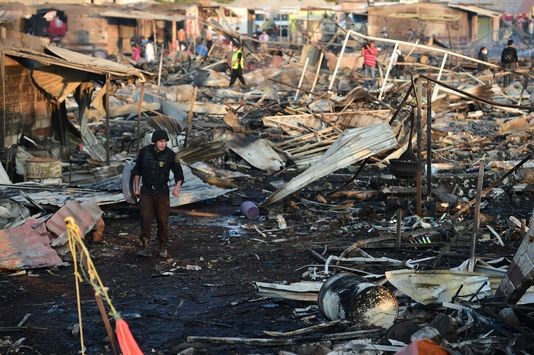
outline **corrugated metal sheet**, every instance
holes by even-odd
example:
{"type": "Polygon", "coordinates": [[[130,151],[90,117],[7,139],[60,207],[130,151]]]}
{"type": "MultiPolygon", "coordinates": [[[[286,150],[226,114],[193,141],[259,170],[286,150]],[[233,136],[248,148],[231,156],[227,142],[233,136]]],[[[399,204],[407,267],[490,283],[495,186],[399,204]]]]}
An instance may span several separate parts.
{"type": "MultiPolygon", "coordinates": [[[[191,170],[185,163],[181,164],[184,175],[184,184],[181,189],[180,193],[178,197],[170,196],[170,203],[171,207],[175,207],[214,198],[229,192],[236,190],[237,189],[225,189],[205,183],[199,178],[193,174],[191,170]]],[[[171,181],[175,182],[171,172],[171,181]]]]}
{"type": "Polygon", "coordinates": [[[36,84],[44,90],[51,96],[57,99],[59,103],[65,100],[68,95],[75,91],[82,81],[88,80],[88,73],[66,69],[62,70],[58,73],[57,68],[51,67],[43,67],[45,68],[34,69],[31,74],[36,84]]]}
{"type": "Polygon", "coordinates": [[[5,230],[0,230],[0,269],[14,270],[44,267],[59,266],[63,264],[55,250],[50,247],[48,236],[40,236],[32,227],[37,221],[34,219],[27,219],[23,225],[5,230]]]}
{"type": "Polygon", "coordinates": [[[129,10],[108,10],[100,13],[100,16],[105,17],[120,18],[133,19],[156,20],[177,21],[181,21],[185,20],[185,16],[178,14],[172,14],[160,13],[151,11],[129,10]]]}
{"type": "MultiPolygon", "coordinates": [[[[26,195],[35,202],[42,205],[51,205],[61,207],[69,200],[74,199],[79,202],[81,202],[92,199],[95,199],[99,205],[119,203],[124,201],[124,195],[121,193],[111,193],[107,191],[84,192],[72,191],[72,192],[67,189],[63,191],[44,191],[33,193],[27,193],[26,195]]],[[[12,199],[18,202],[27,203],[27,200],[21,195],[13,196],[12,199]]],[[[47,188],[44,186],[43,190],[47,188]]]]}
{"type": "Polygon", "coordinates": [[[62,239],[66,242],[66,232],[65,217],[73,217],[81,232],[82,236],[91,230],[102,216],[103,212],[98,206],[95,200],[90,200],[86,201],[81,204],[74,200],[70,200],[51,217],[46,223],[46,227],[48,231],[58,236],[53,245],[62,245],[65,243],[56,243],[56,241],[62,239]]]}
{"type": "Polygon", "coordinates": [[[145,74],[149,74],[135,68],[100,58],[96,58],[88,56],[59,47],[47,46],[47,49],[54,47],[52,52],[57,56],[48,55],[44,53],[26,48],[18,48],[4,49],[5,55],[20,58],[25,58],[36,61],[45,65],[53,65],[101,75],[111,74],[115,77],[122,78],[137,78],[142,81],[145,81],[145,74]]]}
{"type": "Polygon", "coordinates": [[[136,77],[144,79],[144,76],[141,70],[101,58],[92,57],[63,48],[47,44],[46,49],[55,55],[71,63],[75,63],[87,67],[94,67],[98,68],[103,72],[123,77],[125,76],[132,77],[136,77]]]}
{"type": "Polygon", "coordinates": [[[279,153],[274,150],[269,143],[269,142],[263,139],[259,139],[255,140],[250,137],[240,135],[236,135],[231,141],[227,142],[227,147],[245,160],[251,165],[259,169],[271,172],[275,172],[279,171],[285,167],[285,158],[279,153]]]}
{"type": "Polygon", "coordinates": [[[161,129],[165,130],[169,133],[175,135],[179,135],[181,132],[181,125],[179,124],[183,122],[178,122],[175,118],[163,115],[154,116],[149,118],[147,122],[149,126],[155,129],[161,129]]]}

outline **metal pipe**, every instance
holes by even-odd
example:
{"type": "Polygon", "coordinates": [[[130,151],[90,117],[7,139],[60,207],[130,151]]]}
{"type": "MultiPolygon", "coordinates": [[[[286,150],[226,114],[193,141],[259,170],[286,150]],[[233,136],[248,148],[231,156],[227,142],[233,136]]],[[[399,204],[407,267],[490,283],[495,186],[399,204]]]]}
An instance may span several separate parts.
{"type": "Polygon", "coordinates": [[[141,130],[141,120],[142,106],[144,95],[144,83],[142,83],[141,88],[139,101],[138,110],[138,115],[136,131],[137,131],[136,153],[140,150],[141,130]]]}
{"type": "Polygon", "coordinates": [[[300,89],[302,85],[303,80],[306,72],[309,61],[309,57],[307,57],[305,61],[304,67],[299,81],[295,95],[293,101],[296,101],[298,97],[300,89]]]}
{"type": "Polygon", "coordinates": [[[396,53],[398,47],[398,43],[395,43],[395,45],[392,54],[391,54],[387,69],[383,80],[382,86],[379,92],[378,100],[382,100],[381,99],[383,96],[388,77],[393,63],[393,58],[396,53]]]}
{"type": "Polygon", "coordinates": [[[416,179],[416,213],[418,216],[422,216],[422,171],[421,167],[422,157],[421,151],[422,151],[422,91],[422,78],[417,78],[416,88],[417,106],[417,156],[416,179]]]}
{"type": "Polygon", "coordinates": [[[321,50],[321,54],[318,63],[317,68],[311,90],[310,91],[309,97],[310,99],[313,92],[317,82],[319,73],[320,73],[321,64],[324,56],[324,54],[321,50]]]}
{"type": "Polygon", "coordinates": [[[329,92],[332,89],[335,78],[339,69],[340,63],[350,36],[350,30],[346,35],[341,51],[338,58],[334,72],[332,76],[332,78],[328,88],[329,92]]]}

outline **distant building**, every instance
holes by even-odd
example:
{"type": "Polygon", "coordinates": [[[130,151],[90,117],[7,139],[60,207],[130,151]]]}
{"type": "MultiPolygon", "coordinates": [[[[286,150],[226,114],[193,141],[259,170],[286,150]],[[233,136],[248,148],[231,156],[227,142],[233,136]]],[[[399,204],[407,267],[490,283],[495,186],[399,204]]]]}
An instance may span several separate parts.
{"type": "Polygon", "coordinates": [[[498,40],[499,20],[500,13],[474,6],[431,3],[414,3],[410,4],[398,4],[386,6],[373,6],[368,8],[368,35],[380,37],[385,28],[392,39],[415,41],[415,37],[431,37],[446,42],[450,40],[458,44],[466,44],[483,40],[498,40]]]}

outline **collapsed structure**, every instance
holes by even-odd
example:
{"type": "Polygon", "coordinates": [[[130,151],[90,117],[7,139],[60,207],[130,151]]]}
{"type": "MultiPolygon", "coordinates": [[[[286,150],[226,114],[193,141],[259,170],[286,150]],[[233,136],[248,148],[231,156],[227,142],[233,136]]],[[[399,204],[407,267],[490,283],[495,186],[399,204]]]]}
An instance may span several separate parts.
{"type": "MultiPolygon", "coordinates": [[[[246,88],[230,89],[224,65],[229,51],[222,41],[215,44],[207,59],[161,50],[159,60],[141,69],[76,53],[6,29],[0,32],[2,64],[2,143],[8,150],[0,189],[3,193],[0,268],[11,271],[62,266],[68,259],[64,218],[72,215],[86,235],[93,230],[97,242],[102,237],[104,209],[135,203],[130,184],[131,161],[154,129],[166,129],[186,175],[181,197],[170,202],[175,207],[207,200],[211,206],[248,202],[238,222],[241,235],[273,248],[280,243],[292,249],[300,242],[315,261],[303,274],[282,270],[290,276],[269,282],[254,281],[257,296],[312,303],[313,307],[295,308],[293,320],[301,329],[286,332],[265,330],[268,337],[208,336],[200,335],[183,338],[182,348],[202,349],[209,344],[269,346],[303,353],[306,345],[324,353],[351,351],[397,352],[429,338],[436,349],[465,353],[469,351],[532,351],[532,345],[518,341],[531,328],[533,284],[532,212],[532,136],[534,132],[531,75],[527,62],[515,70],[518,80],[507,88],[499,85],[501,76],[509,74],[493,62],[483,62],[486,70],[475,74],[471,69],[480,60],[426,43],[393,40],[339,28],[329,42],[291,47],[268,43],[267,48],[255,50],[257,41],[244,35],[247,57],[246,88]],[[379,84],[369,92],[362,87],[360,45],[372,39],[379,45],[379,84]],[[394,61],[398,49],[405,55],[404,63],[394,61]],[[303,278],[291,285],[275,281],[303,278]],[[390,75],[394,65],[401,71],[392,79],[390,75]],[[300,241],[311,235],[314,241],[300,241]]],[[[157,272],[172,277],[178,269],[197,270],[198,265],[178,266],[171,261],[157,272]]],[[[209,23],[220,36],[237,39],[239,34],[215,22],[209,23]]]]}

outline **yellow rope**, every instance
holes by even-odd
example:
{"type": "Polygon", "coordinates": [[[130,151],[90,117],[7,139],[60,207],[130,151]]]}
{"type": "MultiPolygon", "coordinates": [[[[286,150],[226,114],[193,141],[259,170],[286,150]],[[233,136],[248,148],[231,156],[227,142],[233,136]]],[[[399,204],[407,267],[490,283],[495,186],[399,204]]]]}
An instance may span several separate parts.
{"type": "Polygon", "coordinates": [[[84,281],[78,271],[77,255],[76,251],[75,240],[71,236],[67,228],[67,233],[69,246],[73,260],[74,266],[74,271],[76,290],[77,309],[78,313],[79,323],[79,330],[81,350],[81,354],[84,355],[85,351],[83,331],[82,315],[81,310],[81,303],[80,290],[79,283],[84,281]]]}
{"type": "Polygon", "coordinates": [[[83,279],[78,270],[78,263],[79,261],[82,267],[85,259],[87,270],[87,275],[88,281],[94,289],[96,295],[103,295],[110,309],[110,313],[114,318],[115,320],[120,319],[120,316],[113,305],[107,291],[107,288],[104,286],[91,258],[88,250],[83,241],[83,239],[78,226],[73,217],[67,217],[65,220],[70,250],[73,258],[77,297],[80,332],[80,338],[82,350],[81,353],[84,354],[84,353],[81,306],[79,284],[83,279]],[[80,255],[80,259],[78,260],[78,251],[80,255]]]}

